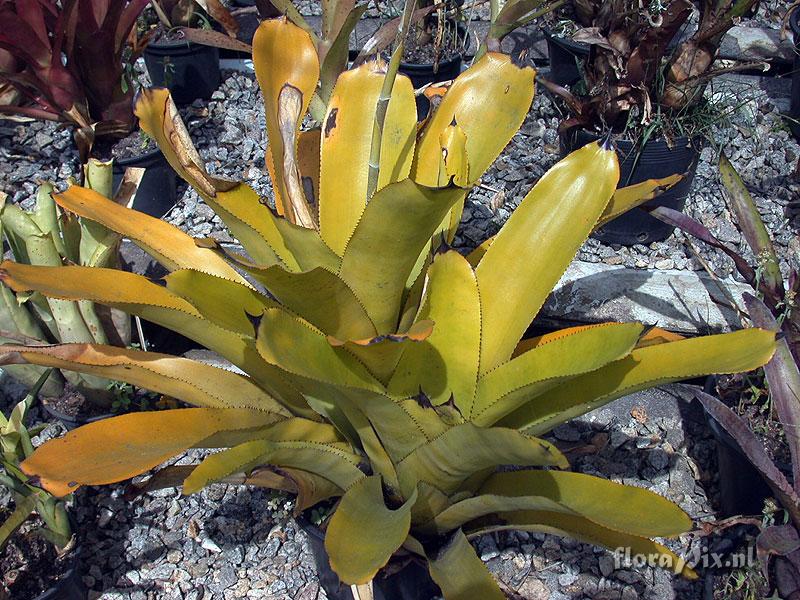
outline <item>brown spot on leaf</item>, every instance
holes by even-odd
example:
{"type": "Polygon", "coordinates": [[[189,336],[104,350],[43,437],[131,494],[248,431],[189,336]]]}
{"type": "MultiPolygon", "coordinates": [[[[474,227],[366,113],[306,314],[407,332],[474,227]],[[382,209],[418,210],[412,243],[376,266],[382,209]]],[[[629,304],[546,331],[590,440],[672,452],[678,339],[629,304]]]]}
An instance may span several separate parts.
{"type": "Polygon", "coordinates": [[[332,131],[336,126],[336,121],[338,113],[338,108],[333,108],[328,116],[326,120],[324,131],[324,135],[327,139],[332,131]]]}

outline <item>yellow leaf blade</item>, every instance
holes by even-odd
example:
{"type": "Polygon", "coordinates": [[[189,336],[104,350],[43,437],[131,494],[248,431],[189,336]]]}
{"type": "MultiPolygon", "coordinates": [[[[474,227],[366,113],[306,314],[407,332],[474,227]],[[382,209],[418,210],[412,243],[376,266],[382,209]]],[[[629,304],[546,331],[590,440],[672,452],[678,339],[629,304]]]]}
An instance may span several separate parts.
{"type": "Polygon", "coordinates": [[[483,318],[480,373],[485,373],[508,360],[520,339],[581,245],[587,238],[615,190],[620,175],[615,150],[593,143],[571,154],[548,171],[520,204],[487,251],[476,268],[483,318]],[[543,247],[542,240],[549,241],[543,247]]]}
{"type": "Polygon", "coordinates": [[[602,215],[597,225],[599,227],[612,220],[618,216],[669,190],[683,179],[682,175],[677,174],[661,179],[651,179],[643,182],[618,189],[615,193],[602,215]]]}
{"type": "Polygon", "coordinates": [[[50,367],[73,370],[114,380],[122,381],[178,399],[199,407],[210,408],[246,408],[266,411],[289,416],[289,412],[273,398],[244,376],[199,362],[164,354],[93,344],[61,344],[63,345],[30,346],[0,345],[0,364],[15,364],[19,361],[50,367]]]}
{"type": "Polygon", "coordinates": [[[78,186],[70,186],[65,192],[53,196],[60,207],[82,217],[98,222],[112,230],[132,240],[169,270],[184,268],[192,268],[244,283],[247,283],[239,274],[212,251],[197,247],[193,239],[178,228],[162,220],[151,217],[143,213],[123,207],[92,190],[78,186]]]}
{"type": "Polygon", "coordinates": [[[366,208],[345,250],[339,275],[355,293],[366,309],[379,334],[389,334],[397,331],[406,283],[420,256],[429,246],[431,237],[453,204],[463,197],[463,191],[457,188],[431,189],[418,185],[409,179],[390,185],[377,192],[366,208]],[[392,252],[385,252],[388,243],[392,243],[392,252]]]}
{"type": "Polygon", "coordinates": [[[253,40],[253,60],[257,79],[263,95],[271,161],[275,168],[272,173],[276,202],[279,212],[294,222],[289,186],[293,184],[296,168],[297,135],[301,121],[307,110],[316,87],[320,72],[320,64],[314,44],[309,34],[283,17],[263,21],[256,30],[253,40]],[[297,105],[296,109],[281,119],[281,94],[294,93],[297,105]],[[285,147],[287,139],[292,146],[285,147]]]}
{"type": "Polygon", "coordinates": [[[455,122],[462,130],[466,137],[465,150],[469,163],[469,181],[473,185],[490,166],[520,127],[531,105],[534,95],[534,83],[535,71],[528,67],[520,67],[514,64],[509,56],[497,53],[487,53],[474,65],[456,78],[425,128],[417,145],[411,178],[424,185],[433,186],[438,184],[441,155],[441,135],[455,122]]]}
{"type": "MultiPolygon", "coordinates": [[[[320,189],[320,232],[324,240],[337,254],[342,255],[367,204],[368,175],[376,108],[385,76],[377,62],[371,61],[341,74],[332,93],[322,130],[320,189]]],[[[399,75],[395,81],[384,124],[379,172],[378,190],[389,184],[406,178],[410,171],[416,132],[416,113],[413,88],[409,78],[399,75]]]]}
{"type": "Polygon", "coordinates": [[[364,584],[370,581],[381,568],[385,566],[395,551],[399,549],[408,535],[411,523],[411,508],[417,497],[416,490],[400,508],[392,510],[385,505],[381,476],[374,475],[362,479],[346,492],[330,520],[325,537],[325,548],[329,555],[331,566],[342,581],[348,584],[364,584]],[[352,534],[357,531],[361,532],[356,537],[352,534]]]}
{"type": "Polygon", "coordinates": [[[559,337],[552,336],[545,342],[488,372],[479,379],[474,410],[470,417],[472,421],[481,426],[490,426],[532,398],[557,385],[560,381],[593,371],[628,355],[638,342],[644,328],[640,323],[608,323],[603,325],[574,330],[570,334],[559,337]]]}
{"type": "Polygon", "coordinates": [[[430,574],[433,579],[441,589],[446,600],[472,600],[478,598],[485,600],[505,600],[506,596],[501,590],[484,563],[480,559],[462,531],[454,532],[451,539],[441,549],[437,555],[428,557],[430,574]]]}
{"type": "Polygon", "coordinates": [[[578,515],[609,529],[643,537],[674,537],[691,529],[692,521],[686,513],[676,505],[665,498],[648,490],[624,485],[600,478],[580,473],[536,470],[523,470],[511,472],[493,473],[483,484],[478,493],[512,497],[530,496],[541,496],[557,502],[578,515]]]}
{"type": "Polygon", "coordinates": [[[52,440],[39,447],[21,466],[26,474],[38,477],[43,487],[57,496],[64,496],[82,485],[101,485],[124,480],[140,474],[160,464],[169,458],[221,432],[253,430],[270,424],[283,418],[267,412],[242,409],[193,408],[128,414],[89,424],[70,432],[64,437],[52,440]]]}
{"type": "Polygon", "coordinates": [[[324,335],[305,322],[279,309],[267,309],[263,314],[258,327],[257,348],[264,360],[290,373],[332,385],[367,389],[375,391],[382,391],[382,386],[357,359],[344,349],[332,347],[324,335]],[[315,360],[308,360],[311,355],[315,360]]]}
{"type": "Polygon", "coordinates": [[[775,350],[774,333],[758,329],[747,329],[731,333],[687,339],[637,348],[629,356],[590,373],[574,378],[539,396],[534,401],[524,405],[498,423],[503,426],[514,427],[532,434],[542,434],[557,425],[605,404],[618,397],[674,381],[714,374],[745,372],[762,366],[770,359],[775,350]]]}
{"type": "Polygon", "coordinates": [[[454,250],[436,256],[428,272],[429,278],[426,297],[418,318],[432,320],[435,324],[432,333],[428,339],[407,347],[393,375],[388,387],[390,394],[397,397],[409,397],[418,393],[421,389],[435,405],[447,402],[452,396],[457,407],[466,415],[470,414],[476,386],[479,356],[481,322],[480,317],[480,301],[474,272],[464,258],[454,250]]]}
{"type": "Polygon", "coordinates": [[[686,563],[686,562],[664,546],[646,538],[627,534],[606,528],[582,517],[547,511],[514,511],[500,514],[507,524],[475,528],[467,530],[467,535],[474,536],[491,531],[518,530],[540,532],[554,535],[570,537],[577,540],[613,550],[620,548],[630,549],[632,555],[655,556],[659,565],[665,565],[676,574],[680,574],[690,579],[696,579],[697,575],[686,563]]]}

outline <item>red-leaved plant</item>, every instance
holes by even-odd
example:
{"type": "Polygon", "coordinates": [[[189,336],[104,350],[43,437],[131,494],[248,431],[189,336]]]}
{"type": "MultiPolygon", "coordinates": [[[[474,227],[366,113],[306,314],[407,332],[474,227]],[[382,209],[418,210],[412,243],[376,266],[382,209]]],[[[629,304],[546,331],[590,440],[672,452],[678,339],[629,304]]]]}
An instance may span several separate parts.
{"type": "Polygon", "coordinates": [[[83,163],[87,160],[96,138],[122,138],[134,128],[135,120],[132,109],[133,89],[130,72],[126,67],[136,56],[129,48],[129,40],[139,14],[147,4],[147,0],[0,0],[0,48],[10,53],[23,67],[20,72],[0,72],[0,84],[12,85],[25,101],[18,105],[8,104],[0,105],[0,112],[66,123],[73,125],[75,138],[83,163]]]}
{"type": "Polygon", "coordinates": [[[780,333],[775,354],[763,368],[774,410],[781,425],[790,452],[792,465],[791,481],[776,466],[747,422],[716,398],[698,391],[698,396],[705,409],[737,442],[748,459],[759,472],[786,513],[788,522],[763,528],[757,539],[756,547],[764,574],[768,579],[771,571],[775,576],[774,584],[780,597],[790,600],[800,598],[800,368],[800,313],[797,309],[797,298],[800,291],[800,274],[792,267],[787,283],[783,278],[772,240],[755,204],[744,183],[724,154],[720,159],[720,172],[739,230],[755,258],[755,265],[750,264],[739,252],[720,241],[702,224],[686,215],[666,207],[657,207],[651,214],[727,254],[733,261],[738,272],[756,291],[758,295],[744,294],[745,307],[753,326],[780,333]],[[769,569],[771,558],[775,559],[774,571],[769,569]]]}

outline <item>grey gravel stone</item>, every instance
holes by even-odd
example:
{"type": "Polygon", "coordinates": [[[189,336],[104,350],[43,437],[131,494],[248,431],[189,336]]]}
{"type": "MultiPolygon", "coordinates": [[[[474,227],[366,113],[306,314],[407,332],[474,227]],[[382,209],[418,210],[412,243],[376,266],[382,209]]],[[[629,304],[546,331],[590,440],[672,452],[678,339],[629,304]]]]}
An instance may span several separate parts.
{"type": "Polygon", "coordinates": [[[609,577],[614,570],[614,561],[612,557],[608,554],[604,554],[599,557],[598,562],[600,572],[603,577],[609,577]]]}

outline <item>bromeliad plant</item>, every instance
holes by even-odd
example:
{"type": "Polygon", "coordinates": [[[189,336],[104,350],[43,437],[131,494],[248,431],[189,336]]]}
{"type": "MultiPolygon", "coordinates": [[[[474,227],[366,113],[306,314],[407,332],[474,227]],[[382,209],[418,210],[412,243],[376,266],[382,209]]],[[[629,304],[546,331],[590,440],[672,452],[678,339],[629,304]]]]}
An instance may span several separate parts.
{"type": "Polygon", "coordinates": [[[198,43],[237,50],[248,49],[249,45],[236,41],[239,28],[238,22],[223,4],[218,0],[151,0],[150,5],[154,11],[160,24],[169,32],[176,31],[184,38],[198,43]],[[210,20],[214,20],[221,25],[225,33],[212,30],[210,20]]]}
{"type": "Polygon", "coordinates": [[[37,532],[61,549],[66,548],[72,538],[71,528],[63,500],[34,485],[30,478],[20,470],[20,463],[34,452],[31,440],[42,428],[29,429],[26,425],[27,413],[52,369],[45,369],[26,397],[15,406],[8,418],[0,413],[0,449],[2,453],[0,460],[0,484],[8,489],[14,501],[15,509],[0,526],[0,551],[14,534],[33,514],[38,514],[45,525],[37,532]]]}
{"type": "Polygon", "coordinates": [[[572,39],[592,45],[589,57],[582,65],[583,85],[570,91],[551,83],[542,82],[552,91],[564,99],[572,115],[560,125],[562,132],[575,127],[624,130],[634,125],[645,130],[660,122],[666,133],[672,135],[673,121],[685,117],[700,100],[709,81],[724,70],[715,69],[714,64],[722,39],[738,18],[752,9],[758,0],[672,0],[646,3],[630,0],[571,0],[568,4],[574,12],[579,28],[572,39]],[[685,27],[694,10],[694,4],[698,5],[700,16],[698,30],[671,49],[670,44],[685,27]]]}
{"type": "Polygon", "coordinates": [[[74,128],[74,136],[84,164],[87,160],[96,138],[124,138],[135,126],[132,110],[133,89],[130,66],[136,58],[129,50],[129,38],[136,25],[136,19],[149,0],[63,0],[0,0],[0,22],[4,23],[0,36],[0,47],[8,52],[25,67],[21,72],[0,72],[0,84],[12,85],[30,105],[0,104],[0,113],[67,123],[74,128]]]}
{"type": "Polygon", "coordinates": [[[486,251],[469,260],[448,248],[465,197],[521,125],[533,99],[535,72],[491,51],[455,80],[419,132],[412,86],[406,77],[386,77],[386,65],[372,61],[339,76],[320,129],[299,130],[318,83],[321,63],[310,35],[282,18],[261,23],[254,40],[254,63],[264,99],[276,211],[245,184],[215,178],[206,172],[166,91],[145,90],[136,106],[140,121],[178,171],[226,222],[250,257],[227,253],[212,242],[194,240],[172,225],[124,208],[76,185],[55,198],[62,208],[103,224],[136,242],[171,272],[159,283],[128,272],[80,266],[43,267],[3,262],[2,281],[16,292],[34,290],[51,298],[100,302],[172,328],[214,350],[246,373],[242,375],[183,358],[93,344],[0,347],[4,363],[45,364],[122,380],[183,400],[196,407],[126,415],[87,425],[39,448],[22,466],[48,490],[62,496],[82,485],[108,484],[137,476],[192,447],[223,448],[196,465],[160,471],[165,479],[180,477],[187,495],[218,479],[295,489],[298,512],[330,497],[341,497],[326,527],[326,545],[333,568],[346,584],[368,583],[396,554],[423,560],[447,599],[504,597],[467,541],[487,531],[518,529],[562,534],[613,548],[630,545],[636,553],[657,554],[679,574],[694,575],[672,552],[650,538],[675,536],[692,524],[679,508],[649,491],[561,470],[568,462],[556,447],[537,436],[566,421],[633,391],[703,373],[737,372],[763,365],[774,352],[774,333],[756,329],[687,340],[637,323],[610,323],[564,330],[529,340],[519,341],[573,256],[595,226],[649,197],[662,182],[649,182],[614,193],[620,176],[613,149],[594,143],[568,156],[539,180],[486,251]],[[511,464],[522,469],[500,473],[495,467],[511,464]]]}
{"type": "MultiPolygon", "coordinates": [[[[119,269],[119,248],[121,236],[97,223],[60,210],[52,198],[53,185],[45,183],[38,190],[35,209],[28,211],[7,202],[4,194],[0,192],[0,239],[7,242],[17,262],[32,265],[55,266],[70,264],[119,269]]],[[[45,297],[37,293],[15,293],[4,286],[0,291],[0,341],[15,343],[23,340],[29,343],[47,344],[52,342],[97,343],[124,346],[130,342],[130,318],[89,302],[66,301],[45,297]]],[[[90,401],[108,406],[112,398],[107,379],[65,371],[65,378],[90,401]]],[[[87,186],[106,197],[111,196],[112,178],[112,165],[91,159],[85,169],[87,186]]],[[[29,365],[12,365],[7,368],[10,374],[30,388],[46,369],[29,365]]],[[[65,381],[57,370],[47,381],[42,391],[46,397],[59,397],[65,381]]],[[[123,201],[123,195],[131,196],[135,189],[135,183],[126,177],[118,200],[123,201]]]]}

